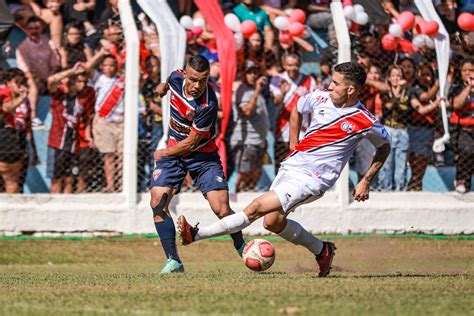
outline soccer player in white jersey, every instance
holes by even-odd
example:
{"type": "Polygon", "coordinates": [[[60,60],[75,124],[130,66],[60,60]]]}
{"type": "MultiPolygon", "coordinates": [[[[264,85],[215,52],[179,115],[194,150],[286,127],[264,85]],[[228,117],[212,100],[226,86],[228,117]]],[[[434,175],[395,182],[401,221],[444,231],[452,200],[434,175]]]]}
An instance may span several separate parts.
{"type": "Polygon", "coordinates": [[[300,98],[291,115],[290,146],[291,152],[283,163],[269,191],[252,201],[243,211],[226,217],[207,227],[192,227],[182,215],[178,220],[178,227],[183,246],[201,239],[240,231],[264,215],[264,227],[296,245],[302,245],[315,255],[320,272],[319,277],[325,277],[330,273],[335,247],[333,243],[321,241],[306,230],[298,223],[285,217],[298,206],[311,202],[321,197],[336,181],[355,149],[358,142],[364,138],[368,139],[377,149],[369,169],[356,186],[353,194],[355,201],[366,201],[369,197],[370,183],[385,161],[390,151],[390,136],[384,128],[358,99],[358,94],[366,79],[366,73],[363,67],[357,63],[347,62],[335,66],[332,81],[327,91],[319,90],[300,98]],[[304,137],[299,142],[298,137],[302,115],[312,113],[312,121],[304,137]]]}

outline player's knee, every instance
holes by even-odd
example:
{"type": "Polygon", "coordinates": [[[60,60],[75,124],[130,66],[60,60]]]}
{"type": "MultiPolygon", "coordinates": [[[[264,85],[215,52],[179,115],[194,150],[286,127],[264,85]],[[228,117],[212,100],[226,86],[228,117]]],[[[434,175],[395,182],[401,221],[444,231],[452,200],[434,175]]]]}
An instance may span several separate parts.
{"type": "Polygon", "coordinates": [[[230,215],[233,213],[231,209],[227,206],[220,206],[216,209],[214,209],[214,211],[217,217],[220,219],[230,215]]]}
{"type": "Polygon", "coordinates": [[[281,232],[284,228],[283,224],[280,222],[274,219],[270,219],[269,217],[266,217],[265,216],[263,225],[265,229],[270,231],[274,233],[277,233],[281,232]]]}
{"type": "Polygon", "coordinates": [[[261,201],[255,200],[248,205],[244,211],[250,221],[253,221],[261,217],[260,211],[262,207],[261,201]]]}
{"type": "Polygon", "coordinates": [[[153,212],[153,217],[156,219],[164,219],[168,217],[168,215],[165,209],[167,203],[168,197],[168,193],[164,193],[162,194],[153,194],[151,195],[150,206],[152,208],[153,212]]]}

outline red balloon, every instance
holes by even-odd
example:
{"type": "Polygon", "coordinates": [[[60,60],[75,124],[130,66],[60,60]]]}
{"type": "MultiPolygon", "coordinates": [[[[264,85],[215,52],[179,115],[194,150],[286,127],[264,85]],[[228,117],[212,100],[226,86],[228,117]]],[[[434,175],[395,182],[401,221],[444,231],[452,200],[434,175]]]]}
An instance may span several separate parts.
{"type": "Polygon", "coordinates": [[[191,29],[192,33],[196,36],[198,36],[202,34],[203,30],[204,29],[200,26],[193,26],[191,29]]]}
{"type": "Polygon", "coordinates": [[[290,33],[289,31],[281,31],[279,35],[279,42],[281,42],[283,44],[291,44],[293,41],[293,37],[290,33]]]}
{"type": "Polygon", "coordinates": [[[436,21],[432,20],[431,21],[427,21],[425,25],[425,34],[429,36],[433,36],[437,34],[439,30],[439,25],[436,21]]]}
{"type": "Polygon", "coordinates": [[[290,22],[299,22],[303,24],[305,22],[306,16],[305,12],[303,10],[299,9],[293,9],[291,12],[290,16],[289,18],[290,22]]]}
{"type": "Polygon", "coordinates": [[[421,34],[424,34],[429,36],[433,36],[437,34],[439,30],[439,24],[435,21],[431,20],[429,21],[421,20],[417,23],[416,27],[416,31],[421,34]]]}
{"type": "Polygon", "coordinates": [[[382,47],[386,50],[392,51],[390,50],[396,50],[398,45],[397,39],[393,36],[389,34],[387,34],[383,36],[381,40],[382,47]]]}
{"type": "Polygon", "coordinates": [[[426,28],[426,25],[427,21],[423,19],[421,19],[417,22],[416,27],[416,32],[420,34],[425,34],[424,32],[426,28]]]}
{"type": "Polygon", "coordinates": [[[188,29],[186,30],[187,42],[193,41],[192,40],[195,38],[195,34],[191,31],[193,30],[188,29]]]}
{"type": "Polygon", "coordinates": [[[251,20],[244,20],[241,24],[241,32],[245,38],[248,38],[252,36],[257,30],[257,26],[255,22],[251,20]]]}
{"type": "Polygon", "coordinates": [[[298,22],[292,22],[289,27],[289,31],[292,36],[299,37],[304,34],[305,28],[304,30],[304,25],[298,22]]]}
{"type": "Polygon", "coordinates": [[[352,0],[343,0],[342,5],[343,3],[343,7],[350,6],[352,6],[353,5],[352,0]]]}
{"type": "Polygon", "coordinates": [[[406,12],[402,12],[397,18],[397,21],[402,27],[403,32],[407,32],[410,29],[415,25],[415,17],[413,13],[409,11],[404,11],[406,12]]]}
{"type": "Polygon", "coordinates": [[[474,14],[468,13],[469,12],[465,12],[460,14],[457,20],[457,22],[460,28],[465,31],[474,31],[474,14]]]}

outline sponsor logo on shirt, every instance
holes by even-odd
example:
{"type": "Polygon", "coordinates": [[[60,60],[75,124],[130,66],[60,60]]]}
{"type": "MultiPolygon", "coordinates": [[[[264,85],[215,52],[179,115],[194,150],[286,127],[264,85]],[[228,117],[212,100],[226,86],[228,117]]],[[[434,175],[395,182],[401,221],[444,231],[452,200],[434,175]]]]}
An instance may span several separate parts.
{"type": "Polygon", "coordinates": [[[347,132],[348,134],[353,132],[354,126],[348,122],[347,121],[343,121],[341,125],[341,129],[347,132]]]}

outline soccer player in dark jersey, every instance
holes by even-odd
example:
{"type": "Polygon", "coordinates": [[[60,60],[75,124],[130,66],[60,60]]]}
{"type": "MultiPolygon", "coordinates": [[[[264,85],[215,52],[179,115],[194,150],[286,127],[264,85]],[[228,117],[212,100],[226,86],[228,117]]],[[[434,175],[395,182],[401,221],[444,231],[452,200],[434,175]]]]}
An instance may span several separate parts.
{"type": "MultiPolygon", "coordinates": [[[[156,229],[162,244],[165,254],[168,259],[161,273],[184,272],[184,267],[177,253],[175,237],[176,233],[175,227],[169,211],[169,204],[174,194],[178,193],[188,171],[195,183],[208,201],[212,210],[220,218],[233,214],[229,204],[228,186],[225,178],[215,142],[218,107],[217,99],[214,91],[208,82],[210,68],[208,60],[200,55],[191,57],[184,70],[177,70],[171,73],[166,83],[160,84],[155,90],[162,96],[170,92],[170,118],[168,142],[167,148],[158,150],[153,154],[156,163],[151,182],[151,202],[156,229]]],[[[236,250],[241,256],[245,243],[240,231],[231,235],[236,250]]]]}

